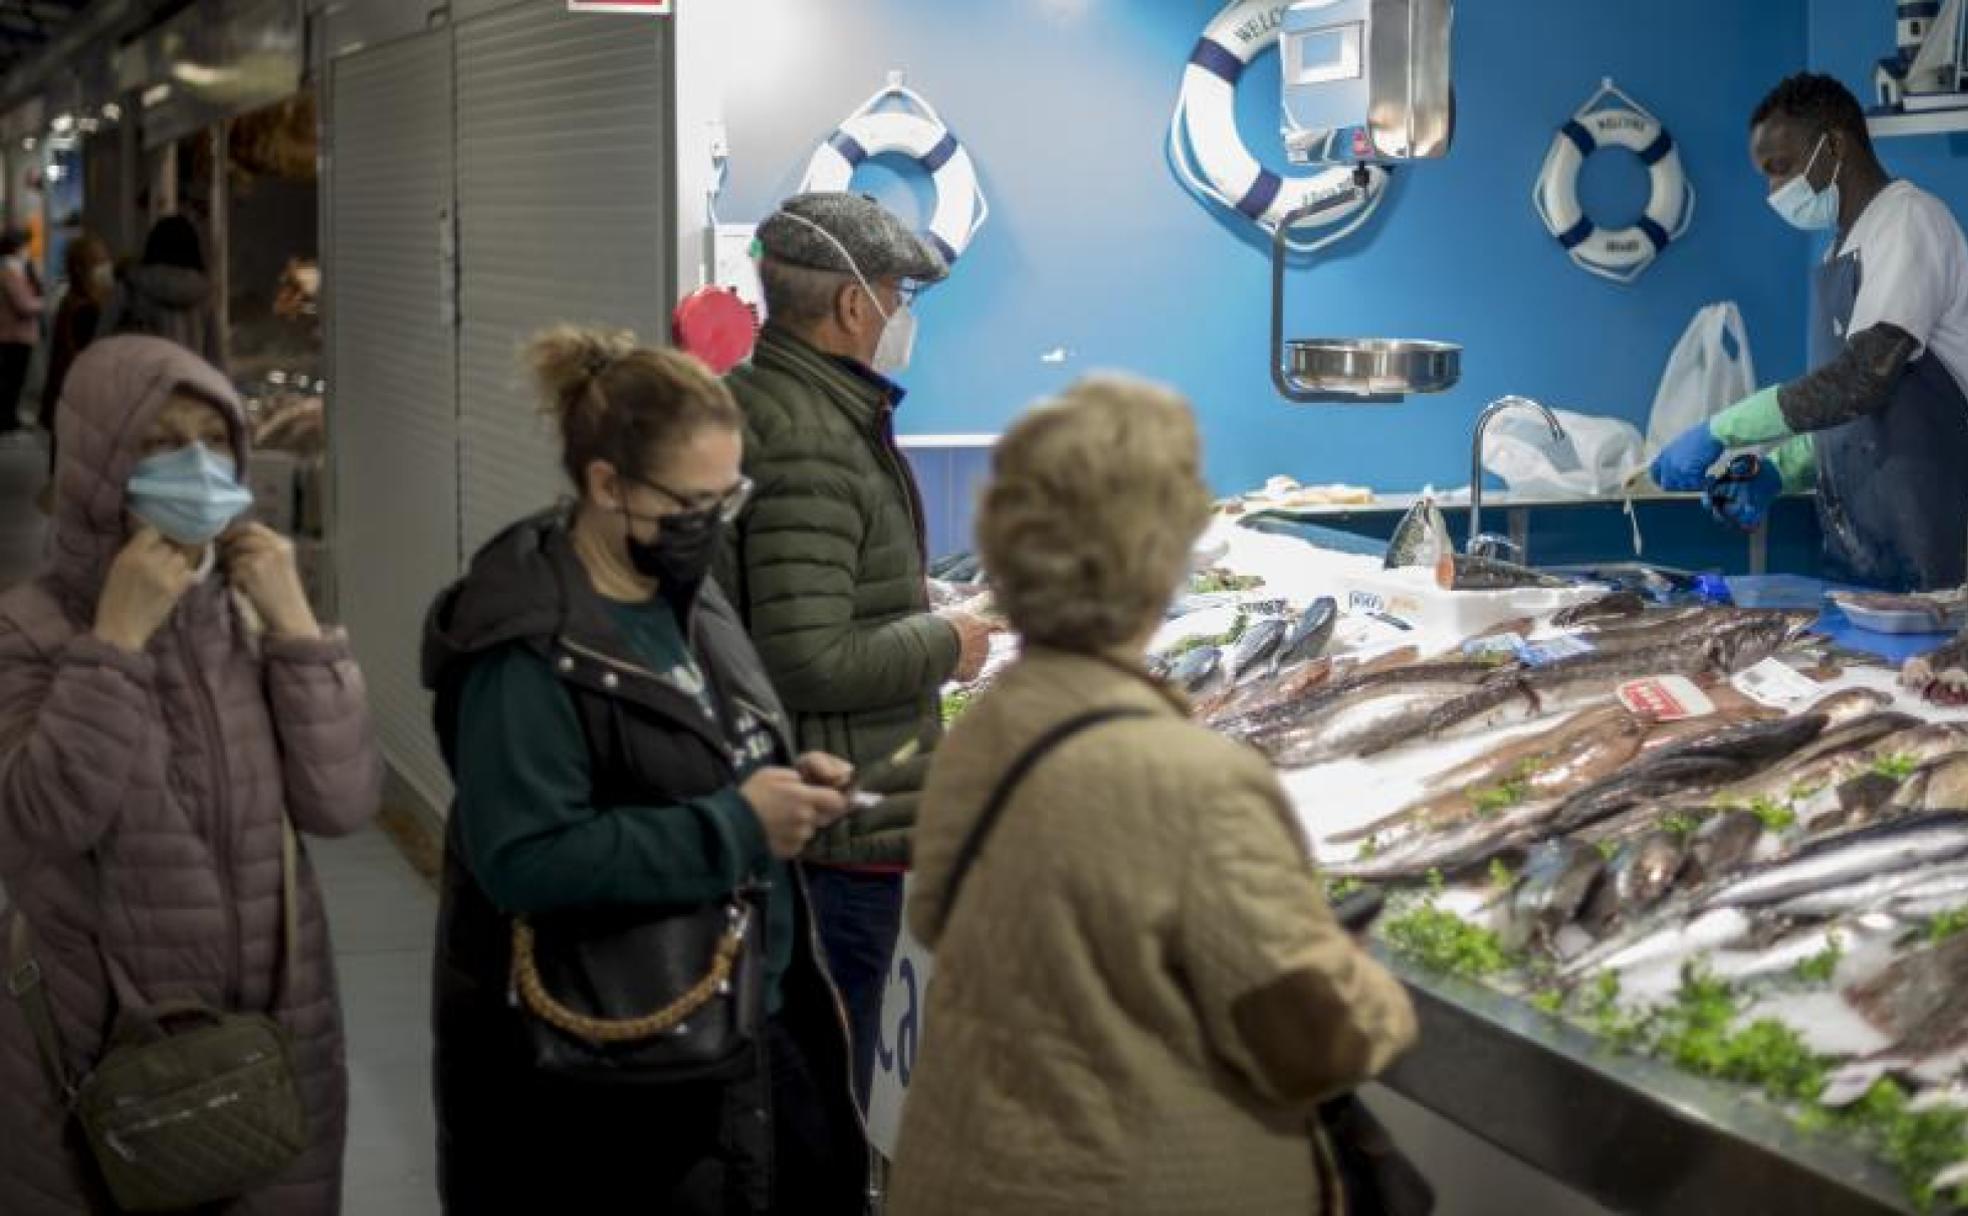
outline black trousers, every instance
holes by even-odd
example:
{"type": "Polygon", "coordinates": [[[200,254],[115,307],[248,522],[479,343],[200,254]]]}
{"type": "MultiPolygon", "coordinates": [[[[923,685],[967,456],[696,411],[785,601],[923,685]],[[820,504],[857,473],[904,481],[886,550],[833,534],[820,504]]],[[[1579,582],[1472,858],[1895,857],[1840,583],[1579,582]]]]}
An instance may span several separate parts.
{"type": "Polygon", "coordinates": [[[30,345],[11,343],[0,343],[0,434],[15,432],[20,426],[18,411],[28,374],[33,349],[30,345]]]}
{"type": "Polygon", "coordinates": [[[679,1216],[857,1216],[865,1186],[860,1129],[834,1127],[828,1113],[844,1104],[829,1100],[793,1034],[775,1018],[764,1030],[765,1078],[645,1089],[547,1084],[507,1062],[487,1068],[484,1060],[450,1059],[440,1037],[437,1079],[440,1193],[447,1216],[507,1216],[511,1213],[579,1212],[584,1216],[658,1212],[679,1216]]]}

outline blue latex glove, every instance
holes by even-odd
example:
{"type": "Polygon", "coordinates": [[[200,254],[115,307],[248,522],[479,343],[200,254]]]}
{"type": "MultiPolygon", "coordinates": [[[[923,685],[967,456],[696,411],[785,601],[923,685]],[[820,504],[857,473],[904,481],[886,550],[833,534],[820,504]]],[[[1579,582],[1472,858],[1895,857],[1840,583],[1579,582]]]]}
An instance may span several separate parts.
{"type": "Polygon", "coordinates": [[[1710,479],[1708,498],[1711,513],[1719,520],[1749,532],[1763,523],[1772,506],[1784,491],[1784,475],[1774,462],[1765,460],[1750,481],[1729,481],[1719,478],[1710,479]]]}
{"type": "Polygon", "coordinates": [[[1725,445],[1712,434],[1708,420],[1688,429],[1669,443],[1657,457],[1651,468],[1653,479],[1662,489],[1672,491],[1697,491],[1705,488],[1707,476],[1711,468],[1724,453],[1725,445]]]}

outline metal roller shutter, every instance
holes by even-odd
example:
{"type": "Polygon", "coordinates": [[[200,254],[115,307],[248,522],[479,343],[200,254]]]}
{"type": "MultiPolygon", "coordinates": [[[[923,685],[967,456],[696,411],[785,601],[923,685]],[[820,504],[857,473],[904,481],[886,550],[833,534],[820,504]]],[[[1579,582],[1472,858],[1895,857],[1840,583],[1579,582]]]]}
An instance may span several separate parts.
{"type": "Polygon", "coordinates": [[[665,21],[568,13],[560,0],[537,0],[456,25],[461,296],[460,390],[463,443],[463,540],[467,554],[512,521],[567,494],[550,433],[518,356],[526,339],[541,327],[564,321],[633,329],[647,343],[665,342],[672,282],[673,208],[671,201],[670,24],[665,21]]]}
{"type": "Polygon", "coordinates": [[[452,34],[442,31],[412,37],[334,61],[331,70],[327,274],[331,359],[329,416],[334,456],[334,550],[340,611],[364,667],[382,746],[396,770],[434,807],[449,803],[449,782],[431,731],[428,698],[419,686],[418,653],[422,619],[432,597],[460,568],[455,307],[445,286],[445,225],[454,194],[452,34]]]}

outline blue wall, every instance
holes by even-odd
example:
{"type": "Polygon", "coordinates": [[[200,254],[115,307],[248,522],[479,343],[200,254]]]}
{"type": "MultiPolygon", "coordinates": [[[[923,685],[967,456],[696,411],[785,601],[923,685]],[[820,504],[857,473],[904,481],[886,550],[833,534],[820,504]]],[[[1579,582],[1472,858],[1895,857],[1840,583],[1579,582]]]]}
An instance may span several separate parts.
{"type": "MultiPolygon", "coordinates": [[[[1276,472],[1396,490],[1466,483],[1470,424],[1485,401],[1508,392],[1643,423],[1666,356],[1692,313],[1705,302],[1732,297],[1742,304],[1763,378],[1801,371],[1805,243],[1770,216],[1746,157],[1746,117],[1766,87],[1806,59],[1804,0],[1485,0],[1459,5],[1455,48],[1460,127],[1451,157],[1405,170],[1380,218],[1324,262],[1292,272],[1289,333],[1447,338],[1467,345],[1462,386],[1394,409],[1287,409],[1267,380],[1268,261],[1244,231],[1183,191],[1164,161],[1164,133],[1188,51],[1217,6],[1192,0],[1024,0],[982,5],[956,0],[725,0],[743,31],[726,111],[734,163],[720,218],[757,220],[796,185],[813,146],[896,67],[935,103],[978,160],[994,216],[950,283],[927,295],[902,430],[918,433],[995,431],[1033,399],[1094,368],[1123,368],[1173,382],[1195,400],[1205,425],[1211,478],[1221,490],[1247,487],[1276,472]],[[1607,284],[1572,267],[1535,218],[1529,195],[1553,131],[1608,74],[1656,112],[1676,135],[1701,199],[1693,231],[1631,288],[1607,284]],[[1055,347],[1071,353],[1062,365],[1040,360],[1055,347]]],[[[1265,54],[1239,93],[1245,142],[1276,167],[1276,54],[1265,54]]],[[[1646,187],[1639,166],[1599,156],[1588,171],[1587,191],[1637,215],[1646,187]]],[[[856,179],[910,216],[926,215],[919,185],[876,165],[856,179]]]]}
{"type": "MultiPolygon", "coordinates": [[[[1839,77],[1870,106],[1874,92],[1872,75],[1875,62],[1894,51],[1895,29],[1893,5],[1883,0],[1809,0],[1810,67],[1839,77]]],[[[1968,137],[1956,135],[1881,139],[1876,146],[1887,169],[1898,176],[1903,176],[1949,202],[1960,220],[1968,223],[1968,137]]]]}

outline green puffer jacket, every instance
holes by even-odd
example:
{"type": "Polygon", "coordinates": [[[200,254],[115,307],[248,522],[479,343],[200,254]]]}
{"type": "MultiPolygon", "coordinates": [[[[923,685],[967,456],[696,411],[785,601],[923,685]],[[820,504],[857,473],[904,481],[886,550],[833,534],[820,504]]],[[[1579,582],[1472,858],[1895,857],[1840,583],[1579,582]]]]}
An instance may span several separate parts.
{"type": "Polygon", "coordinates": [[[854,813],[816,838],[808,858],[824,864],[906,863],[928,748],[941,735],[940,688],[955,669],[960,649],[954,628],[928,612],[921,500],[912,474],[893,437],[893,403],[882,386],[780,329],[766,327],[751,363],[734,370],[726,380],[746,416],[744,469],[756,485],[755,497],[729,535],[717,576],[743,614],[772,681],[794,720],[799,748],[829,752],[865,768],[885,759],[911,739],[923,739],[925,755],[871,784],[871,791],[890,795],[878,807],[854,813]]]}

